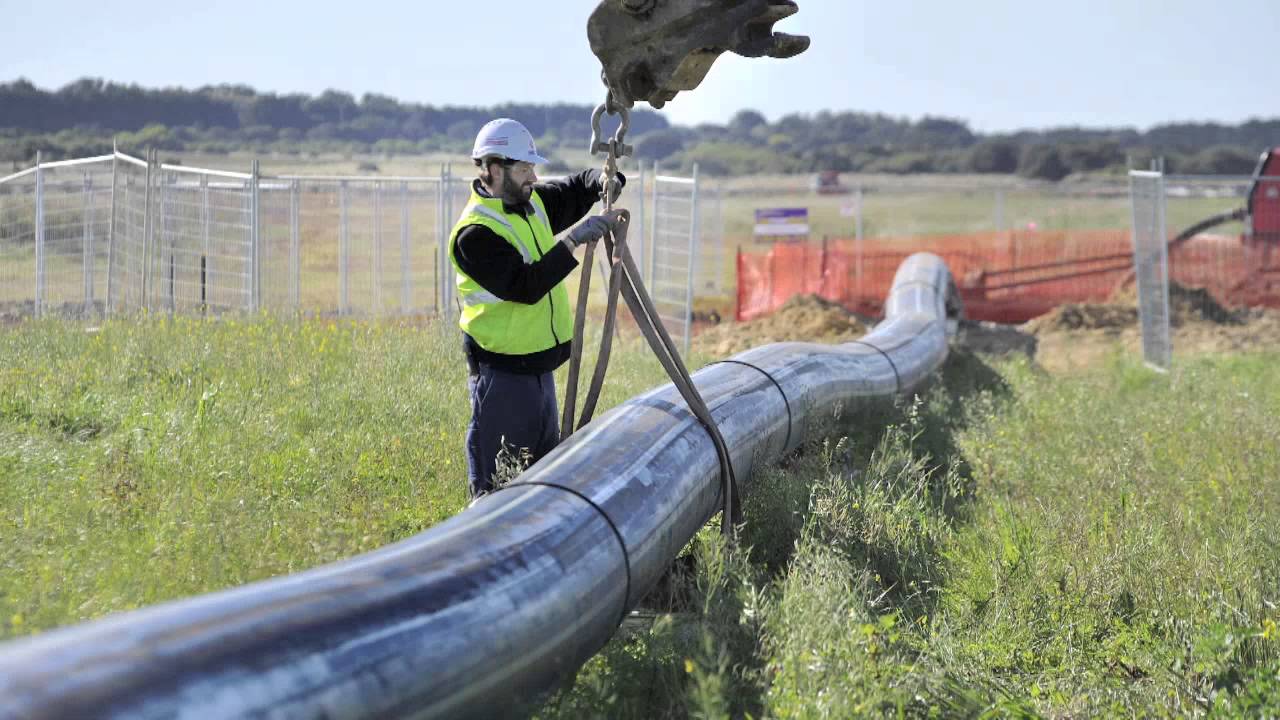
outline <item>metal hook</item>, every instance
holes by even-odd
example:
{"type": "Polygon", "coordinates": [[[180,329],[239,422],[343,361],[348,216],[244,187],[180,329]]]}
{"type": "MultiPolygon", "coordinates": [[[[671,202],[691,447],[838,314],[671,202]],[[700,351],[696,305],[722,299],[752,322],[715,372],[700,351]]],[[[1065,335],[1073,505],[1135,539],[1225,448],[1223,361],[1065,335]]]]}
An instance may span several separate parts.
{"type": "Polygon", "coordinates": [[[620,158],[630,155],[635,150],[632,146],[625,144],[624,140],[630,126],[630,110],[625,107],[610,107],[614,104],[607,97],[605,102],[595,108],[591,117],[592,133],[589,152],[593,155],[615,153],[615,157],[620,158]],[[619,115],[622,120],[611,141],[602,141],[602,119],[606,113],[619,115]]]}

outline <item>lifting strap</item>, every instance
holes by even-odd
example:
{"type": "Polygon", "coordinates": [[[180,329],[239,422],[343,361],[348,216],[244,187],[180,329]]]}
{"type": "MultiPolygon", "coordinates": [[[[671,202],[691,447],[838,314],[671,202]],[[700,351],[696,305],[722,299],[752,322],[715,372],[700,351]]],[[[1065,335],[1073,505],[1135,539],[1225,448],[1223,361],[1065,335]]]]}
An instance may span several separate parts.
{"type": "MultiPolygon", "coordinates": [[[[720,469],[722,509],[720,532],[731,539],[742,520],[741,506],[729,450],[706,404],[695,385],[640,278],[640,274],[626,244],[630,215],[624,210],[615,230],[605,237],[606,251],[610,260],[608,299],[599,353],[577,428],[584,426],[592,418],[603,385],[612,346],[619,294],[624,299],[639,329],[692,413],[709,433],[716,451],[720,469]]],[[[574,415],[582,357],[583,336],[589,291],[594,242],[587,245],[581,276],[564,409],[562,416],[561,440],[566,439],[574,430],[574,415]]]]}

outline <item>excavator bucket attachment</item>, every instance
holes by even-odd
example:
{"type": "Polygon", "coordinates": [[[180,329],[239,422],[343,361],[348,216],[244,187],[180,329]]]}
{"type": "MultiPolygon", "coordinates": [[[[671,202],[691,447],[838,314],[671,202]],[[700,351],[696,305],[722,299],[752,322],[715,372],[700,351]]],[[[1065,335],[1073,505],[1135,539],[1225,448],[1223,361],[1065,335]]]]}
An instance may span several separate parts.
{"type": "Polygon", "coordinates": [[[790,58],[809,48],[810,38],[774,32],[773,24],[799,11],[793,0],[602,0],[588,20],[588,37],[592,50],[603,64],[603,77],[615,105],[631,108],[638,100],[660,109],[680,92],[694,89],[699,85],[716,59],[727,50],[745,57],[790,58]]]}

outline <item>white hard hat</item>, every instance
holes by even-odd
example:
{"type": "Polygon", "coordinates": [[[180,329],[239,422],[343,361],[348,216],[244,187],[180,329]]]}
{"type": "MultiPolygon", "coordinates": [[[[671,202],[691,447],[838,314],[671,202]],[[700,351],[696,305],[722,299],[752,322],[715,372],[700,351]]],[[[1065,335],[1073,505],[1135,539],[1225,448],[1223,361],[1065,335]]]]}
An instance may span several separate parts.
{"type": "Polygon", "coordinates": [[[544,158],[537,154],[533,138],[528,129],[521,123],[513,119],[503,118],[491,121],[481,128],[476,138],[471,157],[478,160],[491,155],[536,164],[549,162],[544,158]]]}

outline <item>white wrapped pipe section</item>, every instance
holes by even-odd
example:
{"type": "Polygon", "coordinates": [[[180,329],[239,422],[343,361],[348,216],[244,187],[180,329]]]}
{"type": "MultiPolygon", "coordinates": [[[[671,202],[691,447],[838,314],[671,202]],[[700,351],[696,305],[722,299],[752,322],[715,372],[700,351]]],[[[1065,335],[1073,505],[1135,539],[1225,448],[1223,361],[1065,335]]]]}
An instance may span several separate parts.
{"type": "MultiPolygon", "coordinates": [[[[242,717],[278,718],[493,717],[520,711],[522,704],[576,669],[608,641],[622,618],[655,583],[685,544],[721,507],[718,463],[709,435],[686,408],[674,387],[668,384],[628,401],[599,417],[505,488],[428,531],[385,548],[313,570],[57,630],[0,646],[0,718],[127,717],[131,718],[242,717]]],[[[943,364],[958,305],[950,274],[940,257],[918,253],[902,263],[886,303],[886,320],[860,340],[837,346],[787,342],[755,348],[692,375],[730,447],[737,478],[748,493],[753,462],[770,462],[800,444],[812,419],[909,391],[943,364]]]]}

